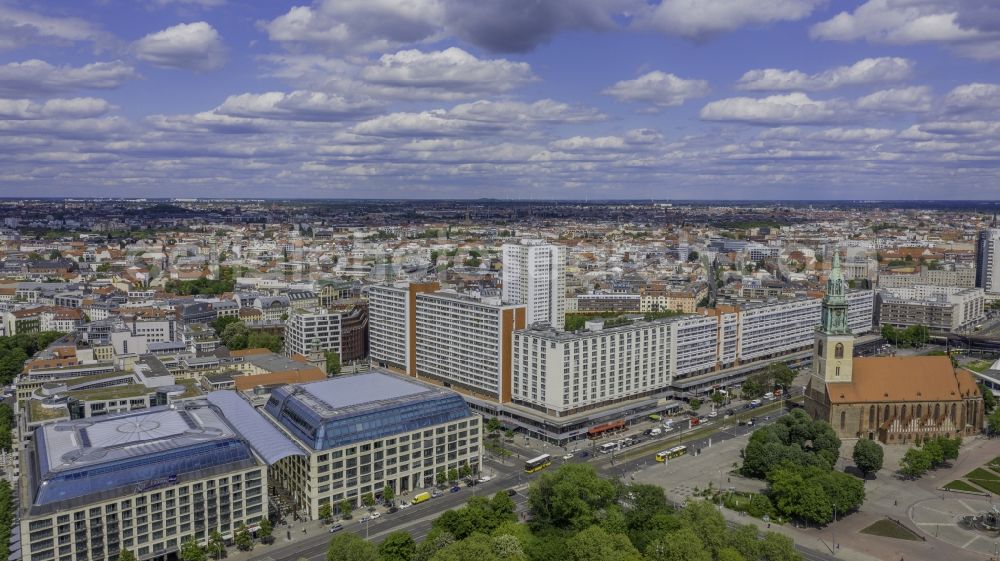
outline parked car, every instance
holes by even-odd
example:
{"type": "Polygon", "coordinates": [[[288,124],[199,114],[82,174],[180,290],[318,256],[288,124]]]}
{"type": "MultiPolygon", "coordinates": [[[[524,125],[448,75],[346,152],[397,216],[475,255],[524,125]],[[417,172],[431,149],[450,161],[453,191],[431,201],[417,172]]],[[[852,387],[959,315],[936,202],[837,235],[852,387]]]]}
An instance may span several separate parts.
{"type": "Polygon", "coordinates": [[[714,410],[708,413],[708,417],[713,418],[717,417],[718,416],[718,412],[714,410]]]}
{"type": "Polygon", "coordinates": [[[443,494],[440,490],[436,489],[434,489],[431,493],[431,497],[434,498],[441,496],[443,494]]]}
{"type": "Polygon", "coordinates": [[[408,507],[413,506],[408,502],[404,501],[398,504],[398,506],[400,510],[410,508],[408,507]]]}
{"type": "Polygon", "coordinates": [[[453,493],[461,491],[461,487],[457,485],[454,485],[450,490],[451,493],[453,493]]]}
{"type": "Polygon", "coordinates": [[[329,533],[334,533],[343,530],[344,528],[343,524],[338,523],[333,525],[329,528],[329,533]]]}
{"type": "Polygon", "coordinates": [[[392,513],[398,512],[399,508],[395,506],[391,506],[387,511],[387,513],[391,514],[392,513]]]}
{"type": "Polygon", "coordinates": [[[484,483],[490,481],[492,478],[492,476],[486,475],[482,476],[478,479],[479,484],[480,483],[484,483]]]}
{"type": "Polygon", "coordinates": [[[731,408],[728,408],[726,412],[727,415],[731,416],[736,414],[735,410],[731,408]]]}
{"type": "Polygon", "coordinates": [[[661,428],[652,428],[654,429],[650,429],[650,436],[658,436],[663,433],[661,428]]]}
{"type": "Polygon", "coordinates": [[[368,521],[371,520],[371,516],[369,515],[364,515],[359,518],[359,523],[363,523],[368,521]]]}
{"type": "Polygon", "coordinates": [[[762,403],[760,399],[755,399],[750,402],[750,406],[752,407],[756,407],[761,405],[761,403],[762,403]]]}
{"type": "Polygon", "coordinates": [[[589,452],[588,451],[584,451],[580,453],[580,457],[582,458],[586,458],[589,456],[589,452]]]}
{"type": "Polygon", "coordinates": [[[375,520],[381,517],[381,513],[375,511],[371,513],[370,518],[371,520],[375,520]]]}

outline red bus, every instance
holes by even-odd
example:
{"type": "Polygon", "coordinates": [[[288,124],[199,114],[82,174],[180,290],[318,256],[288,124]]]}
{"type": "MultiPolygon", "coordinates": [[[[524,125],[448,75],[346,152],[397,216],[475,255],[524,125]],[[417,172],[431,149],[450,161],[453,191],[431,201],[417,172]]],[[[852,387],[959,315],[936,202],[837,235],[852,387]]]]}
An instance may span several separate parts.
{"type": "Polygon", "coordinates": [[[613,421],[594,426],[588,430],[587,435],[588,439],[596,439],[608,434],[625,430],[625,421],[622,419],[613,421]]]}

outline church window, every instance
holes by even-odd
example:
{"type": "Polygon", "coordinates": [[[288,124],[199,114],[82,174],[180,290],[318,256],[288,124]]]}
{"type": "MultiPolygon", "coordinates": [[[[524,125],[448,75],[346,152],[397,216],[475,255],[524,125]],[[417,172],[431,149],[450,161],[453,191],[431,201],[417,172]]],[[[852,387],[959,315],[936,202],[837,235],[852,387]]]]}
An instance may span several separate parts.
{"type": "Polygon", "coordinates": [[[869,416],[869,427],[874,427],[875,423],[876,410],[874,405],[870,405],[869,416]]]}
{"type": "Polygon", "coordinates": [[[890,406],[887,404],[884,409],[883,421],[888,420],[890,416],[890,406]]]}
{"type": "Polygon", "coordinates": [[[844,345],[841,343],[837,343],[837,344],[835,348],[835,357],[836,359],[840,359],[844,358],[844,345]]]}
{"type": "Polygon", "coordinates": [[[922,404],[918,404],[916,407],[916,411],[915,415],[919,418],[922,417],[922,404]]]}
{"type": "Polygon", "coordinates": [[[940,404],[935,404],[934,414],[934,418],[936,419],[940,418],[940,404]]]}
{"type": "Polygon", "coordinates": [[[817,345],[817,356],[822,357],[823,355],[823,342],[818,340],[817,345]]]}
{"type": "Polygon", "coordinates": [[[956,422],[956,404],[953,403],[951,406],[951,410],[950,417],[953,424],[956,422]]]}
{"type": "Polygon", "coordinates": [[[901,411],[901,415],[900,415],[902,419],[905,419],[907,414],[907,406],[904,404],[902,407],[901,411]]]}
{"type": "Polygon", "coordinates": [[[845,429],[846,425],[846,411],[842,411],[841,413],[840,420],[840,427],[842,430],[845,429]]]}
{"type": "Polygon", "coordinates": [[[835,376],[838,377],[840,376],[840,369],[841,369],[838,365],[835,370],[835,376]]]}

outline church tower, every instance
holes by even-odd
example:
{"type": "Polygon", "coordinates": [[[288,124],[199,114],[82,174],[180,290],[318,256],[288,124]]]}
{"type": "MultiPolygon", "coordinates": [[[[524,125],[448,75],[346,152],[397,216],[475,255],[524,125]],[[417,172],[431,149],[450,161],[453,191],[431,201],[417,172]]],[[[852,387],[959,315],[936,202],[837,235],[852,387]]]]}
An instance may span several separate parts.
{"type": "Polygon", "coordinates": [[[810,379],[806,403],[807,411],[816,418],[827,419],[828,407],[826,392],[826,385],[832,383],[852,383],[853,350],[854,336],[847,322],[848,306],[845,294],[845,283],[840,266],[839,251],[834,251],[832,268],[827,283],[827,290],[822,302],[821,326],[816,331],[815,337],[812,375],[810,379]]]}

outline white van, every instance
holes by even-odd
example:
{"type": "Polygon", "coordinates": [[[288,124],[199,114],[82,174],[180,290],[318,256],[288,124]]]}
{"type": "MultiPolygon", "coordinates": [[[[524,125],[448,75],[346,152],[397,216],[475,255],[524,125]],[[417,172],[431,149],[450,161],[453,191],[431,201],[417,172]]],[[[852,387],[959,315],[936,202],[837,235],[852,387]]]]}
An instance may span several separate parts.
{"type": "Polygon", "coordinates": [[[768,392],[764,394],[763,397],[766,400],[770,400],[774,398],[774,396],[773,392],[768,392]]]}
{"type": "Polygon", "coordinates": [[[619,444],[616,442],[609,443],[601,444],[600,451],[603,454],[607,454],[619,450],[619,444]]]}
{"type": "Polygon", "coordinates": [[[650,432],[650,436],[658,436],[662,434],[662,430],[659,428],[652,428],[650,432]]]}

